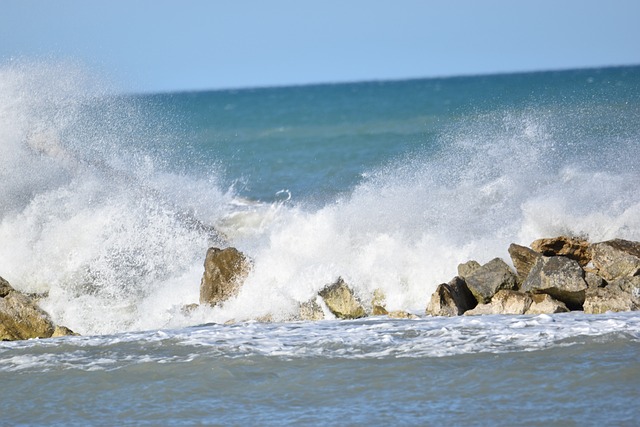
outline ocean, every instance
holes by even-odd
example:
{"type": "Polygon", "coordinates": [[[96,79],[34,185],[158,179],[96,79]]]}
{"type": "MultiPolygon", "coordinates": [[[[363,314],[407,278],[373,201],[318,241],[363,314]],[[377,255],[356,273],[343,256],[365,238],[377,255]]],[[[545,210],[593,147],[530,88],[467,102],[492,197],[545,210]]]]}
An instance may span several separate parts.
{"type": "Polygon", "coordinates": [[[35,294],[54,320],[81,336],[0,343],[0,425],[386,425],[637,425],[640,418],[640,316],[637,312],[588,315],[578,312],[547,315],[437,318],[425,315],[426,304],[437,285],[456,276],[458,264],[472,259],[484,263],[498,256],[510,263],[508,244],[528,245],[537,238],[569,234],[595,242],[615,238],[640,241],[640,66],[512,74],[158,94],[121,94],[113,83],[78,63],[12,60],[0,66],[0,275],[19,291],[35,294]],[[377,289],[385,294],[387,309],[416,313],[418,319],[392,319],[379,315],[357,320],[291,321],[299,305],[341,276],[366,303],[377,289]],[[252,259],[252,269],[237,297],[218,307],[184,308],[198,301],[205,254],[209,246],[236,247],[252,259]]]}

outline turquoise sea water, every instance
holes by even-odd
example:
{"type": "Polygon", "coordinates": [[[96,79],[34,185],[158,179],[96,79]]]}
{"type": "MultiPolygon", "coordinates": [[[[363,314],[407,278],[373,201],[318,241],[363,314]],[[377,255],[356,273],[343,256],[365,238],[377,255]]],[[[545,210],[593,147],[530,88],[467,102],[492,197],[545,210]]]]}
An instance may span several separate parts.
{"type": "Polygon", "coordinates": [[[638,420],[640,317],[633,313],[588,316],[580,313],[546,316],[431,318],[423,315],[428,299],[438,284],[454,277],[459,262],[508,258],[507,245],[560,234],[580,235],[594,242],[617,237],[640,241],[640,67],[224,91],[143,95],[116,95],[100,80],[77,65],[16,62],[0,67],[0,275],[21,291],[42,294],[41,305],[59,322],[83,336],[0,344],[0,396],[7,406],[2,419],[11,425],[338,424],[589,425],[635,425],[638,420]],[[405,310],[422,316],[416,320],[393,320],[378,316],[359,321],[290,322],[298,305],[341,276],[365,303],[381,288],[389,310],[405,310]],[[183,306],[197,302],[205,252],[210,245],[238,247],[253,259],[253,268],[238,297],[221,306],[186,312],[183,306]],[[255,322],[269,315],[274,323],[255,322]]]}

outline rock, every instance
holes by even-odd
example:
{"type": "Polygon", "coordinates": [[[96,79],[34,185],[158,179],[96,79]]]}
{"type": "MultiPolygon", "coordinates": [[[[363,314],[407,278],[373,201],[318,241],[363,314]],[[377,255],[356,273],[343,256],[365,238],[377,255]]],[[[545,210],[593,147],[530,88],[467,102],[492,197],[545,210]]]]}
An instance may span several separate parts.
{"type": "Polygon", "coordinates": [[[522,284],[528,275],[533,266],[541,254],[527,247],[519,245],[513,243],[509,246],[508,251],[511,258],[517,274],[517,280],[518,284],[522,284]]]}
{"type": "Polygon", "coordinates": [[[205,260],[204,266],[205,270],[201,281],[200,292],[200,304],[207,304],[214,306],[223,302],[237,295],[241,286],[242,282],[248,274],[251,266],[250,262],[243,253],[232,247],[223,250],[213,247],[208,249],[205,260]]]}
{"type": "Polygon", "coordinates": [[[478,304],[474,309],[466,311],[464,314],[466,316],[489,315],[495,314],[499,314],[500,313],[496,313],[496,308],[490,303],[486,303],[488,304],[478,304]]]}
{"type": "Polygon", "coordinates": [[[49,338],[54,334],[55,327],[48,314],[40,308],[28,297],[12,288],[8,290],[8,284],[3,278],[2,291],[5,295],[0,300],[0,340],[20,340],[36,338],[49,338]]]}
{"type": "Polygon", "coordinates": [[[599,271],[599,275],[606,280],[609,281],[620,277],[640,275],[640,242],[636,242],[618,239],[596,243],[591,245],[592,261],[594,265],[599,271]]]}
{"type": "Polygon", "coordinates": [[[315,298],[305,303],[300,304],[299,311],[299,316],[300,320],[311,321],[323,320],[325,317],[324,313],[320,305],[316,302],[315,298]]]}
{"type": "Polygon", "coordinates": [[[54,332],[53,333],[51,337],[53,338],[57,337],[70,336],[78,336],[80,335],[74,332],[70,329],[64,326],[55,326],[54,332]]]}
{"type": "Polygon", "coordinates": [[[199,308],[199,304],[193,303],[191,304],[183,305],[180,309],[180,313],[185,316],[187,316],[191,315],[199,308]]]}
{"type": "Polygon", "coordinates": [[[458,276],[464,278],[471,274],[475,271],[479,269],[481,266],[478,262],[474,260],[470,260],[465,263],[461,264],[459,264],[457,268],[458,272],[458,276]]]}
{"type": "Polygon", "coordinates": [[[568,312],[569,310],[564,303],[553,298],[547,294],[531,294],[532,301],[531,305],[525,314],[529,315],[548,314],[568,312]]]}
{"type": "Polygon", "coordinates": [[[14,291],[13,287],[9,284],[10,283],[1,277],[0,278],[0,298],[4,298],[6,296],[12,291],[14,291]]]}
{"type": "Polygon", "coordinates": [[[365,310],[355,296],[353,292],[346,284],[341,277],[334,283],[327,286],[318,293],[325,303],[327,307],[337,318],[344,319],[352,319],[361,318],[366,316],[365,310]]]}
{"type": "Polygon", "coordinates": [[[384,306],[382,306],[374,305],[372,308],[372,315],[375,316],[384,315],[388,315],[389,313],[384,306]]]}
{"type": "Polygon", "coordinates": [[[615,312],[640,310],[640,276],[634,276],[617,279],[613,281],[603,288],[591,288],[587,290],[584,305],[584,313],[599,314],[609,311],[615,312]]]}
{"type": "Polygon", "coordinates": [[[585,299],[585,291],[587,288],[587,284],[584,279],[584,272],[577,261],[563,256],[556,256],[550,257],[542,256],[536,262],[527,278],[521,286],[521,290],[527,292],[548,294],[554,298],[566,304],[569,309],[581,310],[585,299]]]}
{"type": "Polygon", "coordinates": [[[600,288],[606,286],[606,281],[601,277],[591,271],[589,271],[585,270],[585,277],[584,277],[587,284],[588,288],[600,288]]]}
{"type": "Polygon", "coordinates": [[[388,318],[400,319],[419,319],[420,317],[414,314],[408,312],[402,311],[395,311],[388,313],[388,318]]]}
{"type": "Polygon", "coordinates": [[[463,314],[466,311],[475,307],[477,302],[463,278],[457,276],[446,284],[440,284],[433,293],[426,309],[426,314],[436,316],[455,316],[463,314]]]}
{"type": "Polygon", "coordinates": [[[474,271],[469,275],[465,279],[468,288],[476,299],[478,303],[485,303],[489,302],[495,293],[502,289],[511,290],[515,289],[516,285],[516,277],[507,264],[501,258],[495,258],[474,271]]]}
{"type": "Polygon", "coordinates": [[[372,315],[376,316],[377,315],[387,315],[388,311],[386,309],[386,297],[381,289],[376,289],[373,294],[372,303],[371,302],[372,308],[372,315]]]}
{"type": "Polygon", "coordinates": [[[533,250],[545,256],[562,256],[567,257],[576,261],[583,267],[589,263],[591,259],[589,247],[589,243],[583,239],[564,236],[558,236],[560,237],[537,239],[530,245],[533,250]]]}
{"type": "Polygon", "coordinates": [[[520,315],[525,314],[531,305],[533,300],[529,294],[511,290],[501,290],[496,293],[488,304],[480,304],[475,308],[464,313],[471,316],[475,315],[496,314],[511,314],[520,315]]]}

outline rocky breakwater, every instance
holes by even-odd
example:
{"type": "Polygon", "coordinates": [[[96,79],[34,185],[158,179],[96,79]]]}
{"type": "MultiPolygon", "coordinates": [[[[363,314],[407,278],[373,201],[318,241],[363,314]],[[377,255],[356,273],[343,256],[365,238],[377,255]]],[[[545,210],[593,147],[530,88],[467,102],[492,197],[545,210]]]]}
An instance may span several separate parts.
{"type": "Polygon", "coordinates": [[[640,309],[640,243],[619,239],[591,244],[583,239],[562,236],[553,238],[535,240],[529,247],[513,244],[508,249],[515,271],[502,260],[497,258],[483,265],[470,261],[458,267],[458,275],[449,282],[439,285],[429,301],[426,311],[429,315],[444,316],[494,314],[536,314],[565,312],[572,310],[582,310],[586,313],[603,313],[609,311],[630,311],[640,309]]]}
{"type": "Polygon", "coordinates": [[[47,338],[71,335],[76,335],[69,329],[63,326],[55,325],[48,314],[38,306],[35,300],[30,296],[16,290],[4,279],[0,276],[0,340],[5,341],[22,340],[36,338],[47,338]]]}
{"type": "MultiPolygon", "coordinates": [[[[372,315],[386,315],[397,318],[412,318],[412,314],[400,311],[388,313],[384,308],[384,296],[380,291],[375,292],[369,304],[363,303],[361,296],[357,295],[352,287],[340,277],[334,282],[328,284],[307,301],[298,305],[298,312],[292,316],[287,317],[286,320],[319,320],[331,318],[344,319],[356,319],[372,315]]],[[[227,301],[237,295],[252,266],[252,261],[243,253],[232,247],[224,249],[211,247],[207,252],[204,265],[204,271],[200,286],[200,304],[214,307],[223,305],[227,301]]],[[[269,317],[257,320],[266,321],[273,320],[269,317]]],[[[196,308],[193,306],[185,307],[189,310],[196,308]]]]}

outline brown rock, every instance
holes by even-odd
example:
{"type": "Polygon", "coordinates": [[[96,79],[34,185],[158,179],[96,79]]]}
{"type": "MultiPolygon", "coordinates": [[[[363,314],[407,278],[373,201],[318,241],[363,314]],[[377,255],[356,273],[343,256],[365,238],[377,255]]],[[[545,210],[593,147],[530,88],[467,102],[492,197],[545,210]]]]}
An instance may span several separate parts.
{"type": "Polygon", "coordinates": [[[559,237],[539,239],[531,243],[531,248],[535,251],[545,256],[562,256],[570,258],[578,262],[580,266],[585,266],[590,262],[591,258],[589,248],[589,243],[583,239],[564,236],[559,236],[559,237]]]}
{"type": "MultiPolygon", "coordinates": [[[[19,340],[35,338],[50,338],[54,332],[55,327],[48,314],[40,308],[27,296],[17,291],[13,290],[5,294],[4,298],[0,298],[0,340],[19,340]]],[[[5,284],[2,289],[7,289],[5,284]]]]}
{"type": "Polygon", "coordinates": [[[347,285],[341,277],[334,283],[327,286],[317,294],[322,297],[327,307],[337,318],[344,319],[353,319],[365,317],[366,313],[360,302],[358,300],[353,292],[347,285]]]}
{"type": "Polygon", "coordinates": [[[550,257],[542,256],[536,262],[529,275],[522,285],[521,290],[527,292],[548,294],[554,298],[566,304],[569,309],[580,310],[584,302],[587,285],[584,279],[584,272],[576,261],[567,257],[559,256],[550,257]]]}
{"type": "Polygon", "coordinates": [[[620,278],[610,283],[605,288],[591,288],[587,290],[585,299],[584,308],[585,313],[598,314],[604,313],[608,311],[615,312],[640,310],[640,276],[627,277],[620,278]]]}
{"type": "Polygon", "coordinates": [[[568,312],[569,310],[564,303],[553,298],[547,294],[531,294],[532,301],[531,305],[525,314],[531,315],[546,314],[560,313],[564,312],[568,312]]]}
{"type": "Polygon", "coordinates": [[[12,291],[14,291],[13,287],[9,284],[10,283],[1,277],[0,278],[0,298],[4,298],[6,296],[12,291]]]}
{"type": "Polygon", "coordinates": [[[521,315],[526,313],[532,303],[532,297],[528,294],[511,290],[501,290],[496,293],[488,304],[480,304],[475,308],[464,313],[471,316],[475,315],[496,314],[510,314],[521,315]]]}
{"type": "Polygon", "coordinates": [[[528,275],[533,266],[541,254],[527,247],[515,244],[511,244],[508,249],[511,258],[517,274],[517,280],[518,284],[522,284],[528,275]]]}
{"type": "Polygon", "coordinates": [[[70,329],[64,326],[55,326],[54,332],[53,333],[51,337],[53,338],[57,337],[70,336],[78,336],[80,335],[74,332],[70,329]]]}
{"type": "Polygon", "coordinates": [[[373,294],[372,303],[371,302],[372,310],[372,315],[376,316],[379,315],[386,315],[389,313],[386,309],[386,297],[381,289],[376,289],[373,294]]]}
{"type": "Polygon", "coordinates": [[[464,279],[457,276],[446,284],[440,284],[432,295],[429,303],[426,309],[426,314],[436,316],[455,316],[463,314],[466,311],[475,307],[478,303],[468,288],[464,279]]]}
{"type": "Polygon", "coordinates": [[[251,266],[250,262],[243,253],[232,247],[223,250],[213,247],[208,249],[204,265],[205,270],[202,279],[200,289],[200,304],[207,304],[214,306],[223,302],[237,295],[243,281],[249,273],[251,266]]]}
{"type": "Polygon", "coordinates": [[[299,316],[300,320],[311,321],[324,320],[325,316],[323,311],[319,304],[313,299],[305,303],[300,304],[299,311],[299,316]]]}
{"type": "Polygon", "coordinates": [[[419,316],[416,315],[408,312],[402,311],[393,311],[387,314],[389,318],[400,319],[419,319],[419,316]]]}
{"type": "Polygon", "coordinates": [[[474,271],[469,275],[465,279],[468,288],[476,299],[478,303],[485,303],[489,302],[495,293],[502,289],[511,290],[516,289],[516,277],[507,264],[501,258],[495,258],[474,271]]]}
{"type": "Polygon", "coordinates": [[[640,275],[640,242],[636,242],[618,239],[596,243],[591,245],[592,261],[594,265],[599,271],[599,275],[608,281],[610,281],[620,277],[640,275]]]}

